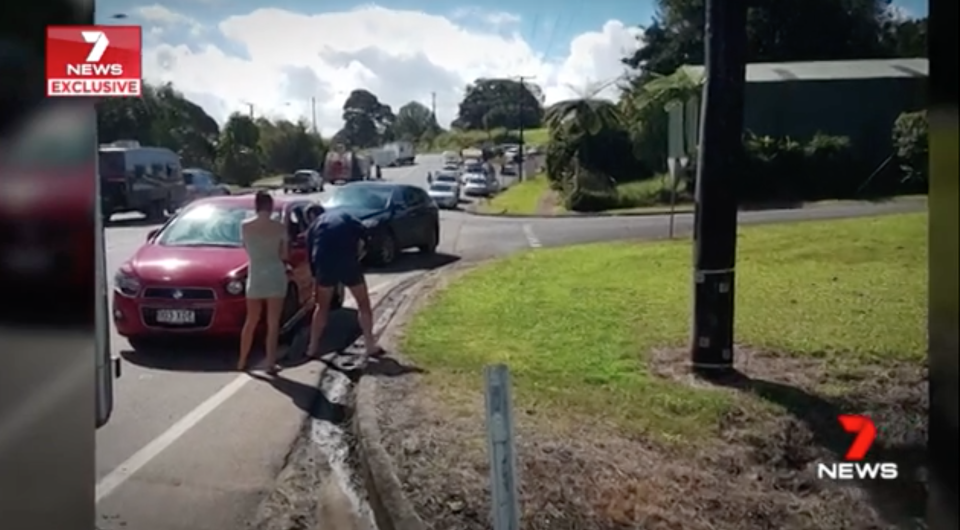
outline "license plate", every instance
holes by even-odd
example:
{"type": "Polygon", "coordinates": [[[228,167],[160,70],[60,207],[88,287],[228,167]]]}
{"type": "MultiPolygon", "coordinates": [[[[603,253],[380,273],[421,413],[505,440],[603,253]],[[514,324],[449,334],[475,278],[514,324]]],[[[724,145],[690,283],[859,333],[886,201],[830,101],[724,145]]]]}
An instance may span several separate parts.
{"type": "Polygon", "coordinates": [[[196,319],[195,312],[191,310],[169,309],[162,309],[157,311],[156,319],[158,323],[173,324],[194,324],[196,319]]]}

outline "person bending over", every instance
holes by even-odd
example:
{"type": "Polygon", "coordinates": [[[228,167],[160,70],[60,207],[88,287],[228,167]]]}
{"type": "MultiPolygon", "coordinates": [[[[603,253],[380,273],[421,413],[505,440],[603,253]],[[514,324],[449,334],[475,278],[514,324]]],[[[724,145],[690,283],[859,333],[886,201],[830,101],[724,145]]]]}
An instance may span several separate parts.
{"type": "Polygon", "coordinates": [[[316,218],[309,227],[307,237],[310,264],[315,284],[315,306],[310,328],[310,334],[307,352],[308,356],[319,358],[319,343],[328,321],[330,305],[337,285],[342,284],[348,289],[356,301],[367,356],[379,355],[383,352],[377,343],[373,333],[373,314],[368,290],[360,262],[367,233],[366,229],[360,221],[346,212],[338,211],[324,211],[320,206],[311,206],[308,215],[315,214],[316,218]]]}

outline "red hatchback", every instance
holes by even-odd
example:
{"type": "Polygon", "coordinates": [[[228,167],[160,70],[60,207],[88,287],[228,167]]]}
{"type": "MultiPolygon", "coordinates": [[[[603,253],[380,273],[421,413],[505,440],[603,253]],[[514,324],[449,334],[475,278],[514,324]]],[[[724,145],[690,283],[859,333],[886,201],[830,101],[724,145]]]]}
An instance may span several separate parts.
{"type": "MultiPolygon", "coordinates": [[[[114,277],[113,318],[119,334],[129,339],[132,345],[151,338],[178,336],[200,336],[218,338],[238,337],[245,319],[245,299],[244,290],[248,259],[240,238],[240,223],[254,215],[254,195],[242,195],[201,199],[189,205],[160,228],[149,232],[146,244],[121,266],[114,277]]],[[[282,319],[282,332],[289,332],[301,318],[309,314],[313,304],[313,282],[309,267],[300,212],[312,203],[308,200],[278,198],[275,203],[275,216],[289,228],[291,245],[288,266],[289,286],[282,319]]],[[[333,301],[337,309],[343,301],[342,287],[333,301]]]]}

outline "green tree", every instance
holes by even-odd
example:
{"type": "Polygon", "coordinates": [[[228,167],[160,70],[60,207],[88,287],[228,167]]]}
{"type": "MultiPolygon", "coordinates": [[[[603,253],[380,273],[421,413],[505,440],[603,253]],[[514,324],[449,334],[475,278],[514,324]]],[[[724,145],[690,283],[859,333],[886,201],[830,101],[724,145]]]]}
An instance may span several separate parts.
{"type": "Polygon", "coordinates": [[[396,118],[389,105],[381,103],[377,97],[367,90],[358,89],[351,92],[343,106],[343,114],[344,126],[335,136],[336,141],[348,147],[359,148],[375,147],[385,141],[391,140],[394,135],[393,129],[396,118]]]}
{"type": "MultiPolygon", "coordinates": [[[[815,61],[898,57],[898,53],[882,35],[889,22],[891,0],[779,0],[753,3],[748,12],[748,62],[815,61]]],[[[668,75],[684,64],[703,64],[704,43],[703,38],[705,0],[657,0],[658,11],[652,22],[643,30],[644,45],[623,61],[629,66],[639,70],[643,81],[653,74],[668,75]]]]}
{"type": "Polygon", "coordinates": [[[318,169],[322,164],[322,159],[327,149],[321,138],[312,133],[305,122],[293,123],[286,120],[271,122],[263,117],[256,121],[260,132],[259,139],[259,144],[263,157],[264,172],[268,174],[276,174],[291,173],[299,169],[318,169]]]}
{"type": "Polygon", "coordinates": [[[544,113],[540,88],[535,85],[511,79],[486,79],[482,78],[467,86],[464,100],[460,103],[458,116],[452,125],[456,128],[470,130],[488,130],[501,127],[510,129],[523,128],[537,128],[541,126],[544,113]]]}
{"type": "Polygon", "coordinates": [[[248,186],[261,176],[262,170],[260,144],[260,131],[255,121],[248,116],[240,113],[233,113],[224,126],[218,147],[218,172],[224,181],[242,186],[248,186]]]}
{"type": "Polygon", "coordinates": [[[106,143],[124,139],[136,140],[143,145],[167,147],[181,155],[185,165],[212,166],[216,155],[215,147],[219,133],[219,125],[201,107],[188,100],[169,84],[157,86],[145,85],[142,98],[109,98],[97,104],[99,142],[106,143]]]}
{"type": "Polygon", "coordinates": [[[403,106],[398,110],[394,124],[393,130],[397,138],[414,142],[418,142],[426,140],[436,135],[440,129],[432,112],[424,105],[416,101],[412,101],[403,106]]]}

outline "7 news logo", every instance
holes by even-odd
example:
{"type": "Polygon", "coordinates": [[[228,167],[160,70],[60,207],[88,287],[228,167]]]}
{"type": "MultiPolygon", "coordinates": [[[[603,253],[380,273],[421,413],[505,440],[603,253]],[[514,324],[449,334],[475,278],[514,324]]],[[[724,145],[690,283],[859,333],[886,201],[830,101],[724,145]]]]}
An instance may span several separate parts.
{"type": "Polygon", "coordinates": [[[140,26],[52,26],[47,28],[47,96],[136,97],[142,95],[141,66],[142,35],[140,26]]]}
{"type": "Polygon", "coordinates": [[[871,463],[862,462],[877,437],[877,430],[875,424],[869,417],[861,415],[839,415],[838,420],[844,430],[856,435],[845,456],[845,462],[825,464],[817,464],[817,475],[818,479],[843,480],[896,480],[899,475],[897,463],[885,462],[871,463]]]}

